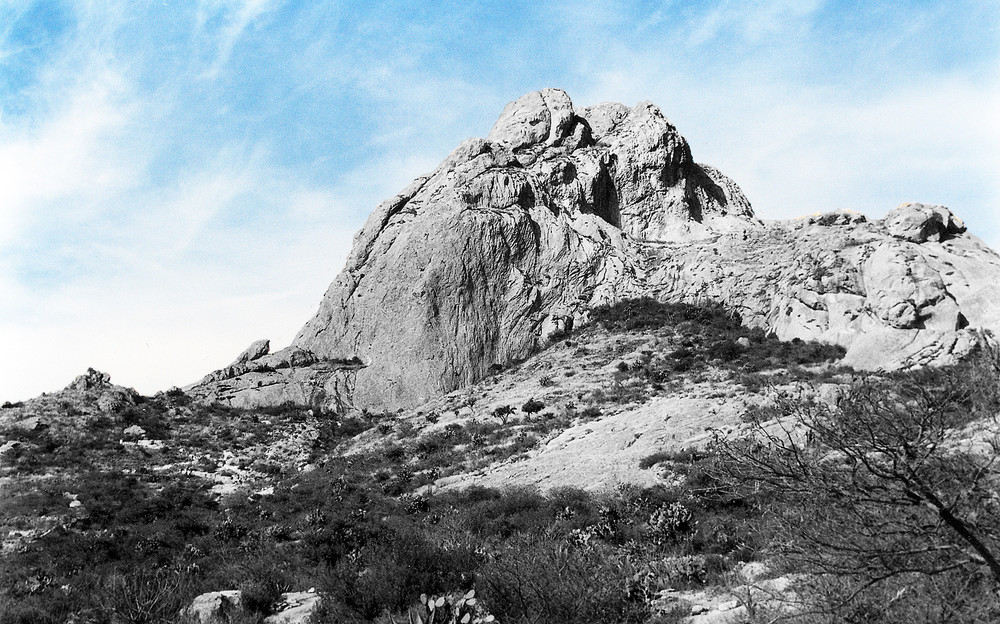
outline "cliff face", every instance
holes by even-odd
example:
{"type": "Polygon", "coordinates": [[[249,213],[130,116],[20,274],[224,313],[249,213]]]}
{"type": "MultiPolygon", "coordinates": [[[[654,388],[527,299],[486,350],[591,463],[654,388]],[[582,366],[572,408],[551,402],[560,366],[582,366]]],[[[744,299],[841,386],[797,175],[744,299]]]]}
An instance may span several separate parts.
{"type": "Polygon", "coordinates": [[[695,163],[686,141],[653,104],[604,104],[576,110],[565,92],[548,89],[509,103],[486,138],[464,141],[432,174],[419,178],[397,196],[379,205],[356,237],[346,267],[328,289],[317,312],[286,351],[244,360],[208,377],[193,391],[203,398],[250,406],[290,399],[345,407],[394,408],[416,404],[484,377],[492,366],[523,357],[554,331],[585,321],[590,306],[647,294],[665,300],[718,300],[739,311],[747,323],[769,328],[783,338],[816,338],[848,346],[848,361],[860,367],[875,368],[944,361],[971,347],[974,328],[1000,329],[1000,256],[966,233],[963,224],[942,206],[903,205],[875,223],[849,212],[786,222],[759,221],[737,185],[713,168],[695,163]],[[338,365],[356,357],[363,365],[338,365]]]}
{"type": "Polygon", "coordinates": [[[508,105],[486,139],[467,140],[428,177],[417,180],[399,196],[379,206],[357,237],[346,267],[327,292],[316,316],[301,331],[293,344],[324,357],[359,356],[368,366],[357,373],[355,403],[395,406],[419,401],[481,378],[492,365],[523,357],[549,332],[562,327],[594,301],[643,293],[642,263],[631,240],[665,241],[707,237],[718,229],[744,229],[755,224],[748,202],[730,181],[693,161],[687,143],[655,107],[645,103],[631,109],[609,104],[576,111],[564,92],[545,89],[508,105]]]}

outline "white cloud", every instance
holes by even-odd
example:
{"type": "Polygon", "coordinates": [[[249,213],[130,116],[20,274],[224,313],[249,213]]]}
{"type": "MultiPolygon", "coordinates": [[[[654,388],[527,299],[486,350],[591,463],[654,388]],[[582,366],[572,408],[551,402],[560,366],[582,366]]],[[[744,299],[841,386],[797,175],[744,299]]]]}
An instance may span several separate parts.
{"type": "Polygon", "coordinates": [[[214,47],[215,55],[209,67],[203,72],[202,77],[212,79],[216,78],[229,61],[234,48],[248,26],[277,5],[276,0],[200,0],[196,15],[196,33],[207,37],[214,47]],[[220,19],[224,25],[217,28],[207,28],[209,20],[220,19]]]}
{"type": "MultiPolygon", "coordinates": [[[[68,192],[82,192],[86,226],[100,230],[100,238],[85,240],[98,271],[71,273],[67,282],[36,289],[11,274],[11,266],[0,266],[0,284],[6,297],[0,307],[0,335],[8,336],[0,363],[0,400],[13,400],[60,388],[90,365],[110,373],[115,381],[149,393],[189,382],[228,362],[252,340],[268,336],[276,349],[287,344],[316,308],[321,296],[346,257],[351,237],[373,204],[359,205],[422,166],[407,159],[391,163],[398,175],[369,176],[370,184],[362,186],[363,170],[347,177],[352,196],[306,181],[294,171],[277,165],[265,149],[223,145],[177,172],[170,185],[109,186],[85,190],[86,166],[73,173],[82,177],[57,193],[48,188],[45,194],[25,192],[18,202],[38,218],[61,211],[68,192]],[[124,211],[103,208],[99,198],[115,198],[113,205],[125,201],[134,208],[124,211]]],[[[35,181],[45,178],[46,158],[25,158],[22,176],[35,181]]],[[[81,132],[81,149],[113,151],[100,132],[81,132]]],[[[70,106],[67,115],[50,121],[46,133],[88,117],[70,106]]],[[[103,164],[113,171],[121,168],[112,158],[103,164]]],[[[30,149],[41,150],[44,144],[27,144],[30,149]]]]}
{"type": "Polygon", "coordinates": [[[20,128],[0,126],[0,189],[4,190],[0,204],[0,249],[21,234],[29,217],[39,218],[37,211],[41,203],[60,201],[68,212],[78,212],[109,194],[123,191],[137,184],[142,174],[143,160],[135,150],[122,150],[116,141],[133,121],[137,108],[129,98],[120,75],[110,68],[100,67],[60,95],[64,101],[48,121],[39,125],[20,128]]]}

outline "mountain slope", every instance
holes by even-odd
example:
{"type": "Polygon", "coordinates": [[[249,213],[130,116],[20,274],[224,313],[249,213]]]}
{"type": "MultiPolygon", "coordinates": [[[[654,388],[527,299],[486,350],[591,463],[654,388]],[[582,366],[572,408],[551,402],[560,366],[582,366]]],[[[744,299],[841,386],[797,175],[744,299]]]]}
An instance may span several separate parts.
{"type": "Polygon", "coordinates": [[[486,139],[468,139],[435,170],[377,208],[357,236],[346,266],[325,294],[318,311],[286,350],[212,375],[191,391],[202,399],[247,406],[296,401],[344,408],[405,408],[482,379],[493,367],[526,357],[553,333],[586,322],[593,306],[639,296],[686,302],[718,301],[739,312],[747,324],[775,332],[781,339],[814,338],[847,347],[849,364],[873,369],[952,361],[972,347],[977,329],[1000,329],[1000,256],[965,231],[965,226],[944,207],[905,203],[875,223],[849,211],[784,222],[758,220],[736,184],[711,167],[696,164],[686,141],[654,105],[603,104],[576,110],[563,91],[548,89],[509,103],[486,139]]]}

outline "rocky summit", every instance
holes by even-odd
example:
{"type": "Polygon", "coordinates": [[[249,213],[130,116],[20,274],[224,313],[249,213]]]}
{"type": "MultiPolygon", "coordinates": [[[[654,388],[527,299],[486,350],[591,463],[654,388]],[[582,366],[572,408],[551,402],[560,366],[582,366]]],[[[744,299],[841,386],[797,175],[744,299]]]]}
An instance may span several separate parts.
{"type": "Polygon", "coordinates": [[[632,107],[607,103],[577,109],[562,90],[545,89],[508,104],[486,137],[466,140],[431,173],[418,178],[398,195],[380,204],[355,238],[347,263],[291,346],[272,354],[266,341],[255,343],[234,362],[187,389],[199,399],[246,407],[295,402],[344,409],[410,407],[481,379],[494,368],[526,357],[556,333],[586,323],[594,306],[642,296],[676,302],[718,302],[739,313],[745,324],[766,329],[784,340],[815,339],[847,347],[846,363],[867,370],[950,363],[973,347],[982,330],[1000,331],[1000,256],[978,239],[946,207],[903,203],[875,222],[849,210],[786,221],[760,220],[736,183],[712,167],[697,163],[686,140],[655,105],[645,102],[632,107]]]}

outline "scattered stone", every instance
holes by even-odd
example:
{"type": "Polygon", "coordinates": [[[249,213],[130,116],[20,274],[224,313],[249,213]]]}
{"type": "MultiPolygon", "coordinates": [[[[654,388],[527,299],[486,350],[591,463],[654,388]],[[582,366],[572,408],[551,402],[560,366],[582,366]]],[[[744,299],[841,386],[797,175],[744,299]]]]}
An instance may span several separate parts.
{"type": "Polygon", "coordinates": [[[15,440],[10,440],[0,445],[0,456],[15,452],[19,450],[23,447],[23,443],[19,441],[15,440]]]}
{"type": "Polygon", "coordinates": [[[136,404],[138,399],[138,394],[134,389],[112,386],[104,390],[97,400],[97,405],[100,410],[107,413],[116,413],[128,407],[136,404]]]}
{"type": "Polygon", "coordinates": [[[319,605],[321,599],[313,588],[308,591],[284,593],[277,607],[277,612],[263,619],[265,624],[306,624],[319,605]]]}
{"type": "Polygon", "coordinates": [[[204,593],[196,597],[189,606],[182,610],[182,615],[192,618],[201,624],[212,624],[217,621],[222,620],[231,614],[235,614],[240,604],[242,595],[238,589],[204,593]]]}
{"type": "Polygon", "coordinates": [[[731,600],[726,602],[720,603],[717,607],[719,611],[729,611],[737,608],[740,606],[740,602],[737,600],[731,600]]]}
{"type": "Polygon", "coordinates": [[[770,568],[766,563],[758,561],[744,563],[739,569],[739,573],[742,578],[748,582],[752,583],[760,580],[770,573],[770,568]]]}
{"type": "Polygon", "coordinates": [[[146,434],[146,430],[138,425],[131,425],[123,430],[123,435],[127,438],[134,439],[138,439],[143,438],[146,434]]]}

